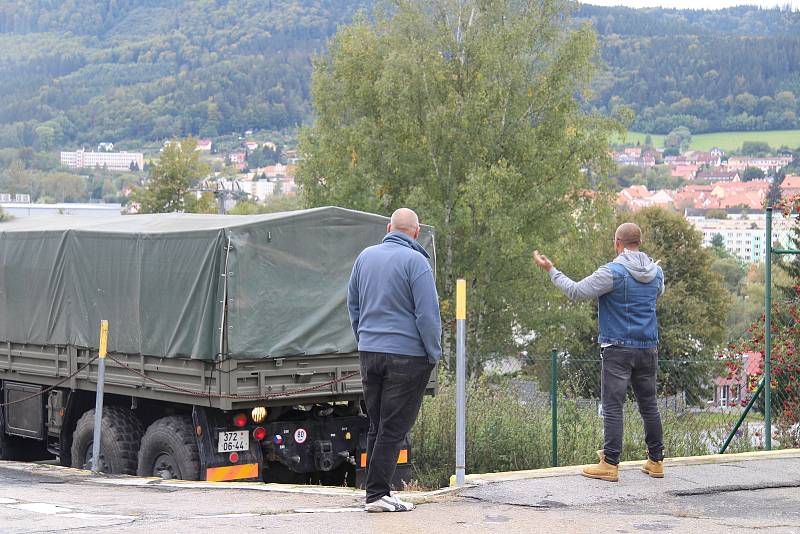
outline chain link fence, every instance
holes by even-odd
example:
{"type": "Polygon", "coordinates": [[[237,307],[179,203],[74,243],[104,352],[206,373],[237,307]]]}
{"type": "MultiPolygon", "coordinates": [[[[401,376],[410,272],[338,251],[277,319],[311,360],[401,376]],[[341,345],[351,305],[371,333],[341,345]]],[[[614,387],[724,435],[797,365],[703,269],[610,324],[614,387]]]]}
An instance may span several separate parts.
{"type": "MultiPolygon", "coordinates": [[[[479,376],[470,378],[467,385],[467,473],[477,473],[550,467],[553,463],[553,446],[557,447],[557,463],[562,466],[592,463],[603,443],[603,423],[600,407],[601,359],[572,359],[563,354],[556,354],[557,387],[556,440],[552,432],[554,422],[551,397],[553,378],[552,358],[520,356],[494,357],[486,361],[479,376]]],[[[731,350],[721,357],[707,360],[659,360],[658,402],[664,429],[665,453],[668,457],[718,454],[754,394],[763,373],[763,357],[756,351],[731,350]]],[[[438,397],[426,398],[412,434],[417,481],[423,487],[442,487],[454,472],[455,438],[455,382],[443,371],[438,397]]],[[[773,448],[798,446],[797,420],[799,397],[797,393],[798,372],[797,359],[786,365],[776,357],[773,366],[773,448]]],[[[728,453],[764,449],[764,405],[762,396],[753,406],[730,441],[728,453]]],[[[633,395],[630,390],[624,418],[625,427],[622,460],[645,459],[644,432],[633,395]]]]}
{"type": "MultiPolygon", "coordinates": [[[[770,394],[771,398],[772,448],[800,447],[800,353],[796,350],[800,345],[800,286],[773,289],[771,323],[771,373],[770,394]]],[[[764,376],[765,370],[764,354],[765,350],[763,317],[751,330],[750,336],[736,349],[745,351],[744,361],[732,366],[732,372],[749,376],[748,393],[752,392],[764,376]]],[[[765,395],[761,394],[754,402],[753,409],[757,415],[765,413],[765,395]]]]}

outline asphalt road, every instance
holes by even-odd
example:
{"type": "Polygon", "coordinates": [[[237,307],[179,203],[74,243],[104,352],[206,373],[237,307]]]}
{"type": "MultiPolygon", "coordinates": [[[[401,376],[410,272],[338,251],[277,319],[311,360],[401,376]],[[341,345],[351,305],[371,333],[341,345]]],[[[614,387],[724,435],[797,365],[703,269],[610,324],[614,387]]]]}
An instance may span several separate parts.
{"type": "Polygon", "coordinates": [[[362,511],[362,493],[343,488],[297,487],[256,484],[228,484],[165,482],[149,479],[96,477],[83,472],[53,466],[0,462],[0,534],[44,532],[196,532],[201,529],[216,532],[266,531],[319,534],[333,532],[437,533],[442,532],[542,532],[621,533],[664,532],[704,534],[746,532],[800,533],[800,450],[797,457],[728,461],[712,465],[668,466],[666,479],[654,480],[630,467],[623,470],[620,483],[595,482],[575,475],[573,469],[555,476],[495,481],[445,494],[409,494],[409,498],[421,503],[414,512],[397,514],[368,514],[362,511]]]}

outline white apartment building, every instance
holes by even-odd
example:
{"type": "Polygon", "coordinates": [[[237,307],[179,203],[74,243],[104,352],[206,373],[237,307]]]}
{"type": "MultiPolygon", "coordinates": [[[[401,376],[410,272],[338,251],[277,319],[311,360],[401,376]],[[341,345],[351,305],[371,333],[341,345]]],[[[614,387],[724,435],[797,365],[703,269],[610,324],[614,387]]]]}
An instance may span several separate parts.
{"type": "Polygon", "coordinates": [[[13,203],[0,202],[0,206],[4,212],[15,217],[26,217],[50,215],[71,215],[89,217],[114,217],[121,216],[122,210],[121,204],[115,203],[103,204],[105,203],[59,203],[55,204],[13,203]]]}
{"type": "Polygon", "coordinates": [[[790,156],[753,157],[739,156],[731,156],[727,161],[726,166],[729,171],[742,171],[749,167],[759,168],[765,173],[769,174],[791,163],[794,159],[790,156]]]}
{"type": "Polygon", "coordinates": [[[143,153],[125,152],[87,152],[82,149],[74,152],[68,152],[62,151],[60,154],[61,165],[72,168],[93,168],[97,167],[120,171],[129,171],[132,164],[136,164],[140,170],[144,167],[143,153]]]}
{"type": "Polygon", "coordinates": [[[10,193],[0,193],[0,203],[6,203],[25,204],[30,203],[30,194],[10,193]]]}
{"type": "MultiPolygon", "coordinates": [[[[763,261],[766,254],[766,217],[763,213],[754,213],[729,214],[727,219],[709,219],[702,215],[687,215],[687,219],[703,236],[703,246],[710,247],[715,234],[720,234],[724,241],[726,250],[740,260],[750,263],[763,261]]],[[[773,212],[773,242],[779,242],[783,248],[790,248],[790,231],[795,222],[793,218],[786,218],[779,212],[773,212]]]]}

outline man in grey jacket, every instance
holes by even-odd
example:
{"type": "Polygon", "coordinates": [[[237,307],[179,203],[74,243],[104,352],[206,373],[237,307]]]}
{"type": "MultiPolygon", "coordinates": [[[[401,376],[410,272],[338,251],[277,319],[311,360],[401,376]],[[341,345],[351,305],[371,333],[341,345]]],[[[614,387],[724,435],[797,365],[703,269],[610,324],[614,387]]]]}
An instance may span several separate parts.
{"type": "Polygon", "coordinates": [[[604,421],[604,447],[598,453],[600,462],[583,470],[583,476],[617,482],[623,434],[623,408],[628,384],[632,386],[643,421],[647,446],[647,460],[641,469],[653,478],[663,478],[663,432],[656,396],[657,348],[659,337],[656,309],[656,300],[665,290],[663,270],[653,260],[638,250],[641,243],[641,230],[634,223],[624,223],[616,229],[614,243],[617,257],[579,282],[575,282],[555,268],[549,259],[535,250],[533,256],[536,264],[549,273],[551,281],[572,300],[585,300],[598,298],[599,342],[602,362],[601,397],[604,421]]]}
{"type": "Polygon", "coordinates": [[[382,243],[365,249],[358,257],[353,268],[348,289],[348,311],[358,345],[365,402],[370,422],[367,453],[366,510],[370,512],[410,511],[414,506],[390,494],[391,484],[402,443],[416,419],[431,372],[441,355],[441,325],[437,291],[427,252],[416,241],[421,230],[417,216],[411,209],[401,208],[394,212],[382,243]]]}

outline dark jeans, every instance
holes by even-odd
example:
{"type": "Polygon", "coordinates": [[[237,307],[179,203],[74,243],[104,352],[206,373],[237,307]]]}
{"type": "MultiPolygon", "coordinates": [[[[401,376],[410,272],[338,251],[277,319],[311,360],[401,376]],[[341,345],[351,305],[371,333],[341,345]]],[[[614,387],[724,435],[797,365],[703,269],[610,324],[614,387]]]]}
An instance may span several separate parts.
{"type": "Polygon", "coordinates": [[[434,365],[428,362],[428,358],[381,353],[360,352],[360,365],[365,402],[370,422],[368,435],[366,497],[366,503],[373,502],[390,493],[392,479],[396,469],[399,452],[403,441],[415,422],[420,408],[424,392],[434,365]]]}
{"type": "Polygon", "coordinates": [[[623,410],[628,384],[632,387],[644,425],[645,439],[650,458],[657,461],[663,459],[663,431],[656,398],[656,376],[658,365],[658,355],[657,348],[644,349],[613,346],[602,348],[602,368],[601,395],[604,423],[604,452],[607,463],[618,465],[622,447],[623,431],[623,410]]]}

